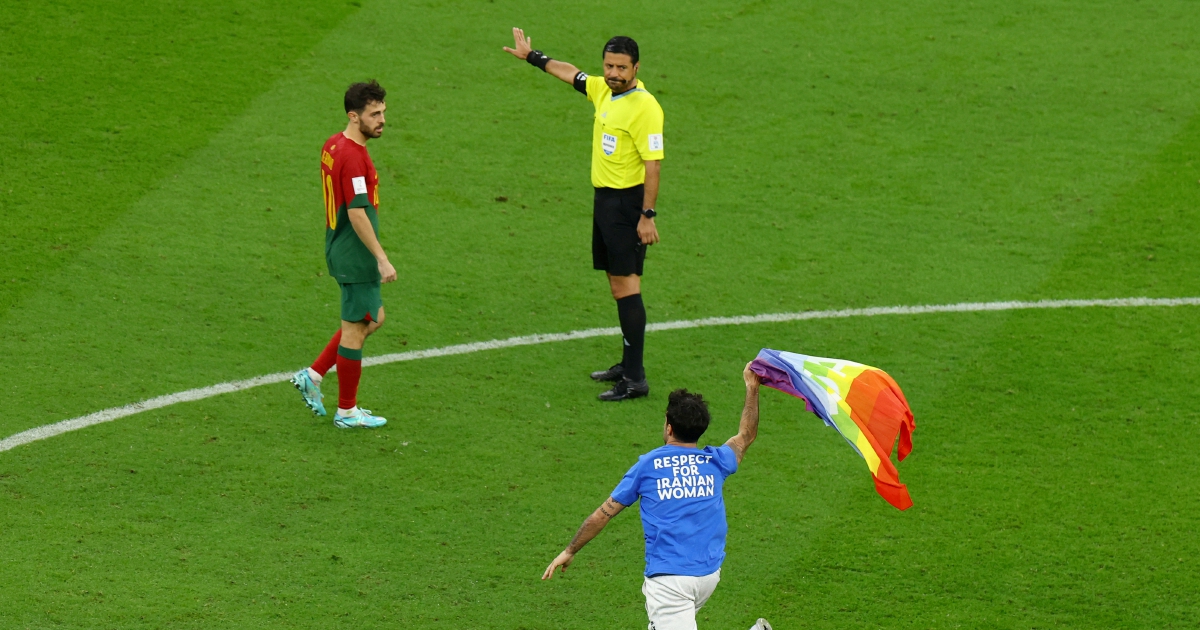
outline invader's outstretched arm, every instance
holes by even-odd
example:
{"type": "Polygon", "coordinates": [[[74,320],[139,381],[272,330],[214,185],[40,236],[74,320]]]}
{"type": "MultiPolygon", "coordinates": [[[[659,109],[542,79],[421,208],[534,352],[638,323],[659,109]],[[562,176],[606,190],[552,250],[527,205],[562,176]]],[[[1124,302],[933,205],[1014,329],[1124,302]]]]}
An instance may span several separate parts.
{"type": "Polygon", "coordinates": [[[573,560],[575,554],[591,540],[602,531],[609,521],[627,507],[610,497],[584,521],[570,543],[552,562],[543,573],[542,580],[550,579],[556,569],[560,568],[564,572],[573,560]]]}

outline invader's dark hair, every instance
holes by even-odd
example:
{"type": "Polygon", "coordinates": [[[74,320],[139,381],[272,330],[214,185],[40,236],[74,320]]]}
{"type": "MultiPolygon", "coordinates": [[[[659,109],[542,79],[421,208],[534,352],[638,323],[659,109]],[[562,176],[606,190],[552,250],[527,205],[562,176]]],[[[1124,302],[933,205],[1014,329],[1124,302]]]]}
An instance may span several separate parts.
{"type": "Polygon", "coordinates": [[[630,56],[633,64],[637,64],[639,60],[639,51],[638,44],[631,38],[624,36],[616,36],[607,41],[602,53],[626,54],[630,56]]]}
{"type": "Polygon", "coordinates": [[[710,422],[710,416],[707,404],[700,393],[691,393],[684,389],[677,389],[669,394],[666,416],[666,421],[671,427],[675,438],[681,442],[690,443],[696,442],[701,437],[708,427],[710,422]]]}
{"type": "Polygon", "coordinates": [[[369,102],[375,102],[384,103],[387,91],[373,79],[368,82],[360,82],[350,85],[345,92],[344,103],[346,112],[355,112],[361,114],[369,102]]]}

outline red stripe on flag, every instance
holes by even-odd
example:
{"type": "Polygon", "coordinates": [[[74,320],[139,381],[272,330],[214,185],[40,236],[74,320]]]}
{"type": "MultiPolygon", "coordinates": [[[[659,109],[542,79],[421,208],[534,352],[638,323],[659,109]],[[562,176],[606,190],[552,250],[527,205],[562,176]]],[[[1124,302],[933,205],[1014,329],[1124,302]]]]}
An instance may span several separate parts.
{"type": "Polygon", "coordinates": [[[915,421],[901,390],[892,378],[881,370],[871,369],[861,373],[852,383],[845,400],[851,411],[851,417],[867,439],[880,461],[880,465],[873,475],[877,491],[888,502],[899,509],[904,510],[911,506],[912,502],[905,485],[900,482],[897,469],[891,460],[892,447],[900,436],[899,459],[903,460],[912,449],[911,434],[915,427],[915,421]]]}

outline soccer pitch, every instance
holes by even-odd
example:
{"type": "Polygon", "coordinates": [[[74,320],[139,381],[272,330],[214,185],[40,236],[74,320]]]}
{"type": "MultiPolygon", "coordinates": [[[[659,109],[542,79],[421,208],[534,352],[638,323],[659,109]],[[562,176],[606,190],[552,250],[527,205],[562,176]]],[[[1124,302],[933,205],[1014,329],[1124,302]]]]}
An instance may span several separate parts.
{"type": "MultiPolygon", "coordinates": [[[[1200,20],[1194,2],[909,3],[903,7],[767,1],[615,4],[367,1],[362,2],[10,3],[0,7],[0,126],[9,148],[0,154],[0,355],[5,357],[10,412],[0,418],[0,437],[175,392],[295,369],[311,362],[338,322],[337,288],[325,274],[318,148],[344,122],[340,96],[349,82],[375,77],[388,89],[388,129],[369,147],[381,178],[381,237],[401,278],[383,289],[388,324],[366,344],[367,357],[504,338],[616,326],[616,312],[601,274],[590,269],[589,103],[571,89],[500,51],[520,25],[547,54],[597,72],[602,42],[619,33],[640,41],[642,78],[667,113],[659,243],[649,251],[644,290],[649,321],[969,302],[1200,297],[1200,20]]],[[[903,387],[917,419],[914,453],[898,467],[916,505],[899,513],[876,495],[863,462],[797,400],[764,389],[760,437],[725,488],[730,531],[722,584],[698,617],[702,628],[745,628],[761,615],[780,628],[1189,628],[1200,610],[1200,482],[1197,477],[1200,306],[1151,306],[899,314],[660,330],[646,335],[650,399],[603,405],[586,373],[616,360],[619,340],[602,336],[366,367],[360,401],[390,419],[381,431],[341,431],[309,414],[286,382],[161,408],[0,452],[0,628],[644,628],[641,526],[633,509],[617,517],[560,579],[539,581],[543,569],[640,454],[659,444],[667,392],[680,386],[704,393],[715,419],[700,445],[722,442],[736,431],[742,367],[762,346],[854,360],[886,369],[903,387]]]]}

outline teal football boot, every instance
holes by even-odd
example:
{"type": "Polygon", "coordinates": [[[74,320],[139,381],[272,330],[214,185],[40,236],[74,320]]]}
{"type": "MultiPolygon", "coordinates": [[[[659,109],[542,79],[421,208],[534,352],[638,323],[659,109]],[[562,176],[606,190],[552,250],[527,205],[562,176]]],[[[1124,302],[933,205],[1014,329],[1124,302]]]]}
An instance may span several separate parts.
{"type": "Polygon", "coordinates": [[[385,418],[372,415],[369,409],[356,408],[352,414],[344,416],[339,412],[334,414],[334,422],[335,426],[341,429],[358,428],[378,428],[386,425],[387,421],[385,418]]]}
{"type": "Polygon", "coordinates": [[[325,416],[327,413],[323,405],[323,396],[318,384],[314,382],[308,373],[308,368],[303,368],[293,375],[290,381],[296,389],[300,392],[307,407],[311,409],[314,415],[321,416],[325,416]]]}

